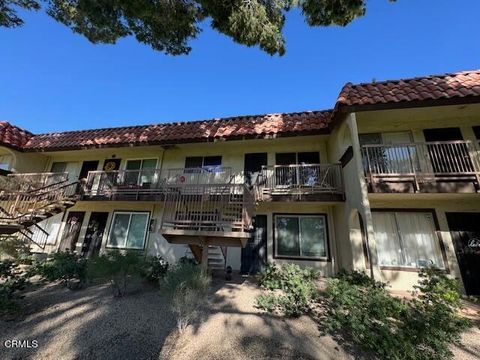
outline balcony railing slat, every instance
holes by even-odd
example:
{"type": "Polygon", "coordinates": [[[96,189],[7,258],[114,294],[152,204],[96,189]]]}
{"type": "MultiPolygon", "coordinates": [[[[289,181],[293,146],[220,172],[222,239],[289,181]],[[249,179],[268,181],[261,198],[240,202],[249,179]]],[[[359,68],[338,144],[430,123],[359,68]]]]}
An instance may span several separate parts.
{"type": "Polygon", "coordinates": [[[371,144],[362,146],[362,150],[364,169],[367,178],[376,177],[403,177],[407,176],[424,178],[429,181],[433,181],[441,179],[459,179],[469,177],[477,181],[480,173],[478,153],[470,141],[445,141],[443,142],[409,143],[403,144],[371,144]]]}
{"type": "Polygon", "coordinates": [[[259,181],[259,186],[263,192],[275,193],[296,194],[315,193],[319,194],[324,193],[343,194],[344,190],[340,164],[313,164],[305,165],[284,165],[264,166],[259,181]]]}

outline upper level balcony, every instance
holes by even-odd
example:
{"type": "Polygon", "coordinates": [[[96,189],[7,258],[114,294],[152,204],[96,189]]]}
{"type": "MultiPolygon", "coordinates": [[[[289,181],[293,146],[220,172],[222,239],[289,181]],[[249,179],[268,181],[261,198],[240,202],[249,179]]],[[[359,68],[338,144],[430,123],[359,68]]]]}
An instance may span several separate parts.
{"type": "Polygon", "coordinates": [[[163,200],[167,189],[173,186],[218,185],[247,185],[252,189],[257,201],[287,201],[295,199],[317,201],[342,201],[344,197],[342,170],[340,164],[318,164],[314,165],[283,165],[265,166],[257,173],[235,172],[229,167],[178,168],[172,169],[125,170],[111,171],[90,171],[84,185],[84,199],[95,200],[163,200]]]}
{"type": "Polygon", "coordinates": [[[476,148],[475,144],[469,141],[440,141],[433,142],[394,144],[363,145],[362,150],[364,170],[370,192],[464,192],[478,192],[480,188],[480,148],[476,148]]]}
{"type": "Polygon", "coordinates": [[[161,169],[148,169],[146,170],[126,170],[104,171],[90,171],[83,186],[83,195],[85,199],[98,200],[161,200],[164,189],[164,182],[161,178],[161,169]]]}
{"type": "Polygon", "coordinates": [[[258,189],[261,200],[278,200],[283,201],[296,198],[304,200],[319,201],[340,201],[344,200],[344,187],[343,182],[342,169],[340,164],[304,164],[300,165],[284,165],[264,166],[260,175],[257,180],[258,189]]]}

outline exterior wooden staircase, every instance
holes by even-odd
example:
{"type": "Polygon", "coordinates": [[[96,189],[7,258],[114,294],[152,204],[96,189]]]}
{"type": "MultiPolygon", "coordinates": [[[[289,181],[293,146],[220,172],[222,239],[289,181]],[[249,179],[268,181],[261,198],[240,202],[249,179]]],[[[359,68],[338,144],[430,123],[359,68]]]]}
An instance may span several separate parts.
{"type": "Polygon", "coordinates": [[[243,247],[251,235],[252,218],[255,207],[255,200],[252,191],[244,184],[237,184],[227,183],[222,184],[168,185],[165,190],[165,204],[161,232],[164,237],[171,243],[205,246],[224,246],[243,247]]]}
{"type": "Polygon", "coordinates": [[[207,253],[206,257],[207,261],[207,266],[208,270],[212,272],[217,271],[225,271],[226,267],[227,251],[228,247],[211,245],[202,246],[198,245],[188,245],[188,249],[186,252],[186,256],[189,258],[194,258],[198,263],[202,263],[203,259],[203,253],[204,249],[207,249],[207,253]]]}
{"type": "Polygon", "coordinates": [[[79,183],[64,181],[59,182],[31,190],[27,191],[18,191],[2,188],[0,190],[0,235],[4,236],[13,235],[18,233],[27,239],[31,239],[30,235],[33,233],[32,228],[36,227],[44,231],[39,224],[42,221],[61,212],[74,205],[79,198],[79,183]]]}

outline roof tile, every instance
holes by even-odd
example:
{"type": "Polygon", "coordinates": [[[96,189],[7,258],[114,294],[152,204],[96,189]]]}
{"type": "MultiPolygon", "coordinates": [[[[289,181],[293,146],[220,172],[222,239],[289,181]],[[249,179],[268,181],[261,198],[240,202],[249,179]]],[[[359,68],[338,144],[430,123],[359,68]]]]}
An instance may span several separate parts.
{"type": "Polygon", "coordinates": [[[394,103],[414,101],[445,99],[457,97],[476,97],[480,96],[480,70],[473,70],[456,73],[408,79],[368,83],[354,85],[350,84],[345,85],[340,94],[337,100],[337,107],[342,106],[357,106],[384,103],[394,103]]]}

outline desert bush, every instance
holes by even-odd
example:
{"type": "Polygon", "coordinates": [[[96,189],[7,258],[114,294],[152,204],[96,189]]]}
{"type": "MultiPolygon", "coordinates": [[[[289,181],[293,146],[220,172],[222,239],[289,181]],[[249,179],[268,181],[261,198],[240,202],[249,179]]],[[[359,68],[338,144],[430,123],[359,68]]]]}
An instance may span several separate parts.
{"type": "Polygon", "coordinates": [[[161,284],[161,288],[165,295],[167,295],[171,302],[171,308],[176,318],[178,331],[183,332],[192,321],[197,317],[199,308],[206,299],[211,282],[211,278],[203,267],[189,263],[180,263],[168,271],[161,284]]]}
{"type": "Polygon", "coordinates": [[[120,252],[115,250],[89,259],[88,264],[88,277],[92,279],[102,280],[106,280],[110,282],[114,297],[121,297],[125,295],[129,278],[139,275],[141,271],[142,261],[142,257],[140,253],[131,251],[120,252]]]}
{"type": "Polygon", "coordinates": [[[78,289],[84,286],[87,276],[87,260],[73,253],[65,252],[57,252],[47,258],[46,260],[38,262],[35,267],[37,273],[44,279],[48,281],[60,281],[70,290],[78,289]]]}
{"type": "Polygon", "coordinates": [[[8,315],[16,313],[19,311],[19,306],[16,301],[20,298],[19,293],[28,283],[28,273],[25,273],[20,270],[18,263],[12,260],[2,260],[0,263],[0,315],[8,315]]]}
{"type": "Polygon", "coordinates": [[[260,296],[256,299],[256,306],[266,311],[272,312],[278,310],[288,317],[296,317],[310,312],[313,300],[316,298],[317,290],[315,280],[318,276],[318,272],[310,268],[301,268],[297,265],[293,264],[287,264],[281,267],[272,264],[267,267],[265,271],[259,278],[259,284],[264,288],[271,292],[266,295],[260,296]]]}
{"type": "Polygon", "coordinates": [[[151,283],[159,284],[159,282],[166,274],[168,270],[169,266],[168,262],[164,261],[162,257],[156,256],[147,257],[142,265],[141,272],[141,276],[151,283]]]}
{"type": "Polygon", "coordinates": [[[456,280],[448,278],[442,271],[434,269],[425,269],[420,272],[421,280],[410,301],[393,297],[388,292],[384,283],[374,281],[364,274],[356,272],[352,273],[341,272],[337,278],[328,280],[325,302],[326,311],[322,323],[335,334],[340,335],[376,358],[387,359],[406,359],[410,360],[445,359],[452,357],[448,346],[458,341],[461,333],[469,324],[457,314],[460,307],[460,296],[456,280]]]}

